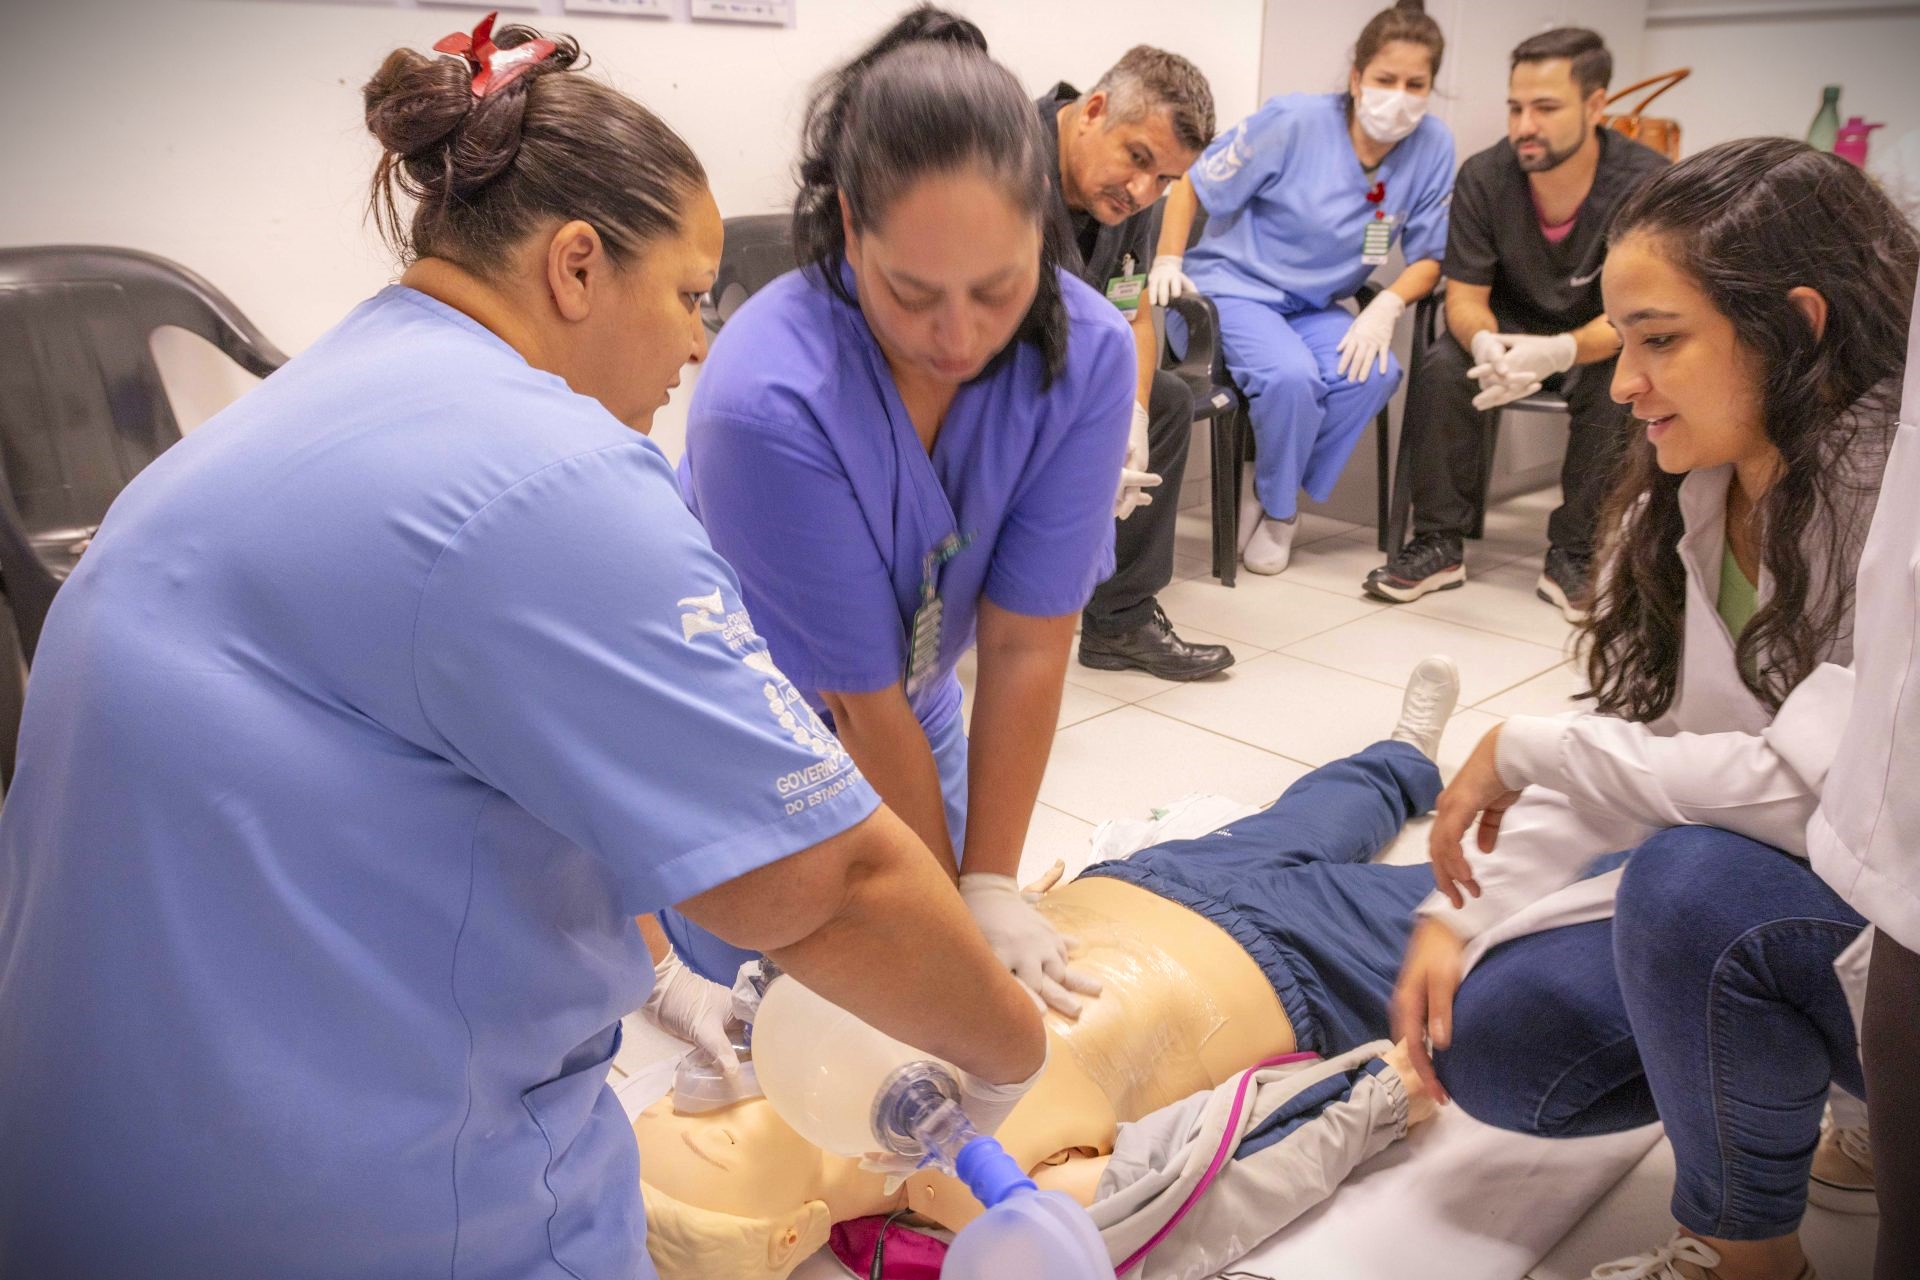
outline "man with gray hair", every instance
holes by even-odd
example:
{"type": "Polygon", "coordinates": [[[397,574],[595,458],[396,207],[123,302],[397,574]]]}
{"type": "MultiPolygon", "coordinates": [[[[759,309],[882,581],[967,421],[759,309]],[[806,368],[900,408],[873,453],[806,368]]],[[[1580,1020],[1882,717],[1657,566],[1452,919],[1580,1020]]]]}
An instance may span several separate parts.
{"type": "Polygon", "coordinates": [[[1145,285],[1154,250],[1155,205],[1211,140],[1215,125],[1212,96],[1206,78],[1190,61],[1163,50],[1136,45],[1084,95],[1063,82],[1035,102],[1056,161],[1055,212],[1064,265],[1110,299],[1132,321],[1137,357],[1133,426],[1116,505],[1116,572],[1095,591],[1083,617],[1079,662],[1104,670],[1138,669],[1168,680],[1193,680],[1232,666],[1234,655],[1223,645],[1189,645],[1174,633],[1155,597],[1172,579],[1175,520],[1193,424],[1192,394],[1178,376],[1159,370],[1159,351],[1145,285]]]}

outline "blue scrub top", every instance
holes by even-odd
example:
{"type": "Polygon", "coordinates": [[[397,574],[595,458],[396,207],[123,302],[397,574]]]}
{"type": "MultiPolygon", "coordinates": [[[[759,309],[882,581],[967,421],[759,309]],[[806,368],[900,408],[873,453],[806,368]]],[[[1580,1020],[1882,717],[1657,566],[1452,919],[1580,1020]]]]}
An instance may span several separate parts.
{"type": "Polygon", "coordinates": [[[1444,257],[1454,168],[1453,139],[1443,122],[1429,114],[1387,154],[1371,176],[1362,170],[1347,127],[1345,94],[1276,96],[1212,143],[1188,173],[1209,218],[1201,240],[1186,256],[1185,270],[1205,294],[1264,302],[1286,313],[1321,309],[1355,294],[1376,268],[1361,261],[1365,226],[1382,210],[1394,219],[1393,232],[1408,263],[1444,257]],[[1376,183],[1385,184],[1382,201],[1366,199],[1376,183]]]}
{"type": "Polygon", "coordinates": [[[929,455],[913,429],[884,356],[860,310],[837,297],[811,272],[795,271],[767,286],[743,305],[717,337],[692,398],[681,480],[686,497],[721,554],[738,570],[747,603],[775,658],[818,711],[826,710],[818,692],[873,693],[903,680],[926,554],[955,532],[972,541],[939,572],[944,619],[934,673],[911,699],[916,716],[934,737],[961,708],[955,665],[974,643],[979,598],[1018,614],[1047,617],[1077,613],[1114,567],[1113,503],[1134,400],[1135,358],[1131,328],[1114,305],[1078,279],[1058,273],[1070,330],[1065,369],[1043,388],[1044,357],[1023,341],[958,391],[929,455]]]}
{"type": "Polygon", "coordinates": [[[394,286],[370,301],[252,393],[161,457],[126,489],[51,611],[27,700],[19,774],[0,826],[0,1273],[20,1276],[487,1278],[649,1276],[634,1135],[605,1080],[621,1017],[644,1001],[652,971],[635,919],[832,836],[872,813],[878,799],[770,660],[741,605],[736,580],[686,510],[659,449],[469,319],[413,290],[394,286]]]}

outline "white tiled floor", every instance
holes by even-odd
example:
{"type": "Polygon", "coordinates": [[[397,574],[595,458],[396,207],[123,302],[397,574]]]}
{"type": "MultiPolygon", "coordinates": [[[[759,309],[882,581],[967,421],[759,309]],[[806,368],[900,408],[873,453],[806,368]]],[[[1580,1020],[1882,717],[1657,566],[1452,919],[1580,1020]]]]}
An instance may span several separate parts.
{"type": "MultiPolygon", "coordinates": [[[[1211,791],[1255,802],[1268,800],[1309,769],[1361,748],[1391,730],[1406,673],[1427,652],[1447,652],[1462,668],[1464,699],[1442,745],[1442,771],[1451,773],[1482,734],[1506,715],[1566,710],[1583,683],[1570,658],[1570,629],[1533,593],[1555,491],[1512,499],[1489,512],[1485,539],[1468,544],[1468,584],[1401,608],[1366,600],[1359,588],[1365,574],[1380,562],[1372,529],[1304,515],[1291,568],[1273,579],[1242,572],[1233,590],[1210,577],[1208,510],[1202,505],[1181,511],[1174,584],[1159,597],[1175,627],[1189,639],[1230,644],[1239,662],[1219,678],[1173,686],[1136,673],[1106,673],[1071,665],[1055,745],[1023,860],[1022,874],[1034,876],[1061,857],[1071,872],[1086,864],[1093,827],[1108,818],[1137,815],[1193,791],[1211,791]]],[[[1666,1208],[1672,1177],[1672,1151],[1663,1143],[1607,1196],[1533,1272],[1534,1280],[1577,1280],[1596,1264],[1662,1243],[1673,1227],[1666,1208]]],[[[1825,1280],[1866,1280],[1873,1219],[1846,1219],[1813,1209],[1803,1234],[1825,1280]]],[[[1385,857],[1396,862],[1424,860],[1424,822],[1409,829],[1385,857]]]]}

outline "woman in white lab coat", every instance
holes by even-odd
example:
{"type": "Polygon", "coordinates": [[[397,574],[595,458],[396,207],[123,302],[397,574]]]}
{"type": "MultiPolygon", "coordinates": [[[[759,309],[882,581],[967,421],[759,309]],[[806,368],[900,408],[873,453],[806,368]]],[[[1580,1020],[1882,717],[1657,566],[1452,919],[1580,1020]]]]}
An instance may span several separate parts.
{"type": "Polygon", "coordinates": [[[1911,785],[1920,772],[1920,504],[1910,500],[1920,492],[1920,322],[1911,327],[1900,422],[1885,473],[1884,490],[1904,498],[1879,505],[1859,566],[1854,703],[1807,837],[1813,868],[1876,927],[1870,945],[1874,970],[1865,1001],[1861,1056],[1876,1118],[1869,1164],[1882,1209],[1875,1261],[1875,1280],[1910,1280],[1920,1269],[1920,1176],[1920,1083],[1912,1069],[1920,1054],[1920,913],[1920,790],[1911,785]]]}
{"type": "Polygon", "coordinates": [[[1662,1121],[1675,1150],[1677,1235],[1664,1246],[1594,1273],[1662,1280],[1811,1280],[1796,1234],[1830,1083],[1863,1095],[1854,1016],[1833,965],[1865,922],[1805,864],[1805,830],[1837,742],[1851,688],[1852,581],[1891,435],[1920,245],[1883,194],[1846,162],[1782,139],[1751,139],[1717,146],[1653,178],[1617,215],[1603,286],[1609,315],[1624,340],[1612,394],[1632,406],[1644,436],[1623,462],[1600,589],[1583,638],[1594,711],[1559,717],[1515,717],[1485,738],[1438,806],[1431,848],[1439,888],[1411,942],[1395,1005],[1400,1033],[1432,1043],[1436,1082],[1484,1122],[1547,1136],[1578,1136],[1662,1121]],[[1477,815],[1481,856],[1468,860],[1459,843],[1477,815]]]}

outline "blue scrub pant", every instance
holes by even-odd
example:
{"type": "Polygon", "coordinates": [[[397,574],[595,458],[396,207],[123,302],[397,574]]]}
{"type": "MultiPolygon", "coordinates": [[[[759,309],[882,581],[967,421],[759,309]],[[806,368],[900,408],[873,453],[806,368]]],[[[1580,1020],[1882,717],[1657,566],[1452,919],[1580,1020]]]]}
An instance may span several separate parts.
{"type": "MultiPolygon", "coordinates": [[[[945,723],[929,730],[929,738],[940,779],[950,836],[956,859],[964,858],[967,803],[967,740],[963,718],[956,701],[954,712],[945,723]]],[[[676,952],[695,971],[712,981],[731,987],[742,964],[759,959],[759,953],[729,944],[671,908],[659,912],[659,919],[676,952]]]]}
{"type": "Polygon", "coordinates": [[[1135,884],[1206,917],[1233,937],[1259,965],[1283,1005],[1300,1049],[1330,1056],[1389,1035],[1388,1008],[1417,907],[1433,889],[1433,875],[1427,865],[1393,866],[1368,863],[1410,819],[1430,809],[1441,788],[1435,765],[1411,745],[1390,740],[1316,770],[1292,785],[1270,808],[1199,838],[1147,847],[1126,860],[1098,864],[1081,873],[1135,884]]]}
{"type": "Polygon", "coordinates": [[[1866,923],[1799,858],[1719,829],[1682,826],[1656,834],[1627,857],[1613,919],[1552,929],[1494,947],[1467,977],[1455,1000],[1452,1048],[1434,1055],[1441,1081],[1471,1116],[1498,1127],[1548,1137],[1607,1134],[1660,1120],[1674,1148],[1677,1169],[1672,1215],[1690,1231],[1727,1240],[1764,1240],[1794,1232],[1804,1211],[1809,1172],[1830,1083],[1864,1097],[1854,1024],[1832,963],[1866,923]]]}
{"type": "Polygon", "coordinates": [[[1285,314],[1266,303],[1227,297],[1214,298],[1219,316],[1223,354],[1236,383],[1247,396],[1255,446],[1255,484],[1260,503],[1268,516],[1279,519],[1294,517],[1302,487],[1316,501],[1327,500],[1365,427],[1390,400],[1402,376],[1397,357],[1389,355],[1387,373],[1374,372],[1364,383],[1339,376],[1337,345],[1353,321],[1353,314],[1341,306],[1285,314]]]}

